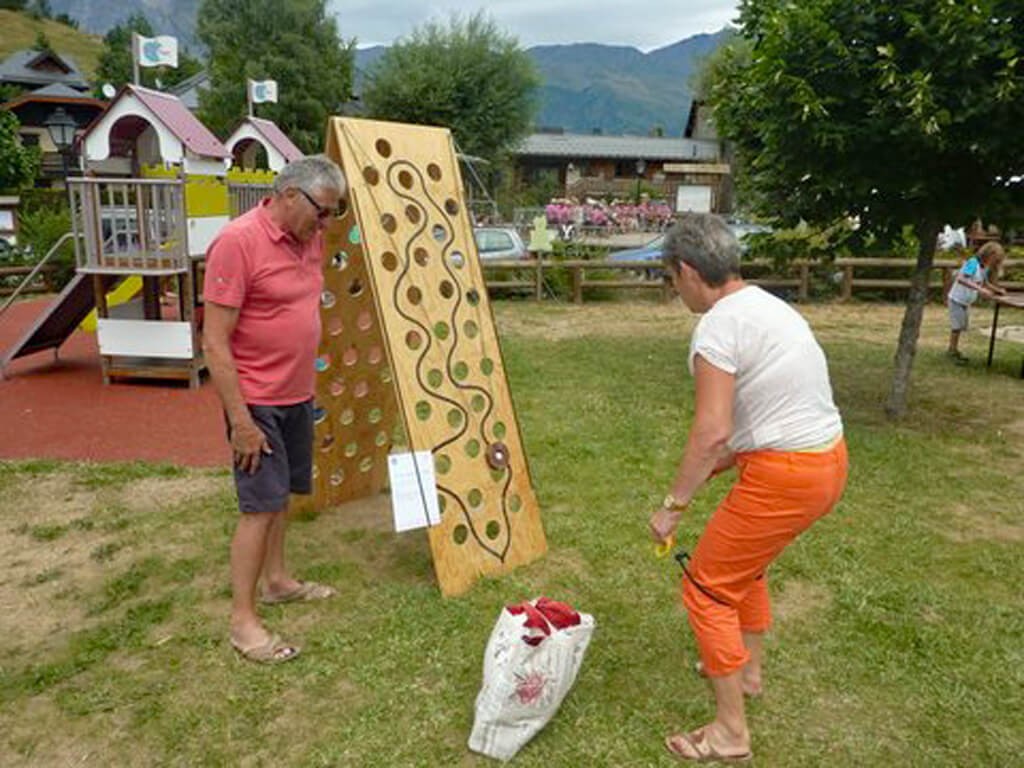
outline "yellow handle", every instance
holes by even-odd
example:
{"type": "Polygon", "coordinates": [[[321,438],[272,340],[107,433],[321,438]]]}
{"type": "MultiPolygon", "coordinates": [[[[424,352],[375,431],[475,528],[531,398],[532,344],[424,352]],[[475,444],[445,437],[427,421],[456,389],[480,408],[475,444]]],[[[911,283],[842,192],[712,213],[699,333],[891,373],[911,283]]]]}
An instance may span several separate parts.
{"type": "Polygon", "coordinates": [[[675,535],[672,535],[660,543],[656,544],[654,548],[654,553],[656,557],[663,558],[670,554],[676,543],[675,535]]]}

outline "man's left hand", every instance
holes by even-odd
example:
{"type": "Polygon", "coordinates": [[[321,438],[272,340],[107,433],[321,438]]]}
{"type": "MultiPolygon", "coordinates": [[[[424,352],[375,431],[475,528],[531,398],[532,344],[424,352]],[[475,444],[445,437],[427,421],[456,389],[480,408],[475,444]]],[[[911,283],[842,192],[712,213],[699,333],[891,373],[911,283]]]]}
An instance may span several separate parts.
{"type": "Polygon", "coordinates": [[[649,530],[654,541],[660,544],[664,542],[674,535],[682,516],[682,511],[678,510],[671,510],[664,507],[659,507],[651,516],[649,522],[649,530]]]}

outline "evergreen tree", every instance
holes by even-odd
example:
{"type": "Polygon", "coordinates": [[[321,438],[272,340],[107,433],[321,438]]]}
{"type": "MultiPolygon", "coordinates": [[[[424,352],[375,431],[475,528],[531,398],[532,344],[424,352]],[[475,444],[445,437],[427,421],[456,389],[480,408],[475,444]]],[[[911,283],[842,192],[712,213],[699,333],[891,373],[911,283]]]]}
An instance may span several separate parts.
{"type": "Polygon", "coordinates": [[[20,124],[13,112],[4,110],[0,115],[0,190],[12,190],[32,184],[37,174],[40,163],[40,154],[37,147],[26,147],[22,145],[19,135],[20,124]]]}

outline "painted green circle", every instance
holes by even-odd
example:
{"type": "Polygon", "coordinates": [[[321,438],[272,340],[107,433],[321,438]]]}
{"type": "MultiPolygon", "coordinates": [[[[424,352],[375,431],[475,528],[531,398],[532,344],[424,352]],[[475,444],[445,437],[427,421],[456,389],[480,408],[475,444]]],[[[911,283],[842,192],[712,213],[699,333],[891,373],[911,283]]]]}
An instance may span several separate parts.
{"type": "Polygon", "coordinates": [[[451,427],[456,428],[460,427],[462,424],[464,419],[463,412],[457,408],[453,408],[448,411],[447,418],[448,423],[451,427]]]}
{"type": "Polygon", "coordinates": [[[454,365],[453,374],[457,380],[463,380],[469,376],[469,366],[464,362],[459,362],[454,365]]]}
{"type": "Polygon", "coordinates": [[[476,458],[480,452],[480,443],[476,439],[472,439],[465,444],[465,453],[471,458],[476,458]]]}
{"type": "Polygon", "coordinates": [[[386,431],[382,430],[377,433],[375,440],[375,444],[379,447],[385,446],[388,442],[388,436],[386,431]]]}
{"type": "Polygon", "coordinates": [[[470,490],[467,496],[467,499],[471,507],[478,507],[482,504],[483,498],[482,492],[478,489],[475,488],[470,490]]]}
{"type": "Polygon", "coordinates": [[[488,522],[485,529],[485,533],[488,539],[494,540],[497,539],[501,531],[501,525],[496,521],[493,520],[488,522]]]}
{"type": "Polygon", "coordinates": [[[375,407],[368,412],[368,421],[372,424],[376,424],[380,422],[383,416],[382,409],[375,407]]]}
{"type": "Polygon", "coordinates": [[[447,339],[450,333],[450,328],[446,322],[437,322],[434,326],[433,330],[434,334],[439,340],[443,340],[447,339]]]}
{"type": "Polygon", "coordinates": [[[439,511],[442,515],[446,509],[446,497],[438,493],[438,505],[439,511]]]}
{"type": "Polygon", "coordinates": [[[437,388],[441,386],[443,382],[443,373],[438,369],[431,369],[427,375],[427,384],[433,388],[437,388]]]}
{"type": "Polygon", "coordinates": [[[458,545],[464,544],[468,538],[468,527],[459,523],[453,530],[453,540],[458,545]]]}
{"type": "Polygon", "coordinates": [[[476,338],[479,333],[479,326],[472,320],[467,320],[464,324],[464,331],[467,337],[471,339],[476,338]]]}
{"type": "Polygon", "coordinates": [[[475,394],[471,399],[471,405],[472,409],[476,412],[481,412],[485,409],[486,405],[486,400],[483,395],[479,394],[475,394]]]}
{"type": "Polygon", "coordinates": [[[351,425],[354,421],[355,417],[354,411],[350,409],[345,409],[340,415],[339,419],[341,424],[345,426],[351,425]]]}
{"type": "Polygon", "coordinates": [[[507,430],[506,429],[506,425],[501,421],[495,423],[493,430],[495,437],[500,440],[505,438],[507,430]]]}
{"type": "Polygon", "coordinates": [[[359,244],[361,241],[361,233],[358,225],[354,225],[350,230],[348,234],[348,239],[351,244],[359,244]]]}
{"type": "Polygon", "coordinates": [[[493,373],[494,367],[493,360],[485,357],[481,361],[480,365],[482,373],[487,376],[489,376],[493,373]]]}
{"type": "Polygon", "coordinates": [[[356,442],[347,443],[344,449],[344,454],[347,458],[351,458],[355,456],[358,452],[358,446],[356,442]]]}
{"type": "Polygon", "coordinates": [[[448,473],[451,469],[452,463],[450,458],[445,454],[441,454],[435,457],[435,469],[438,474],[443,475],[448,473]]]}
{"type": "Polygon", "coordinates": [[[499,469],[490,469],[490,475],[495,482],[499,482],[503,480],[507,471],[503,468],[499,469]]]}
{"type": "Polygon", "coordinates": [[[420,401],[416,403],[415,409],[417,417],[420,421],[425,421],[430,418],[432,410],[428,401],[420,401]]]}
{"type": "Polygon", "coordinates": [[[519,512],[522,507],[522,502],[521,498],[517,495],[513,494],[508,500],[508,504],[510,511],[515,512],[519,512]]]}

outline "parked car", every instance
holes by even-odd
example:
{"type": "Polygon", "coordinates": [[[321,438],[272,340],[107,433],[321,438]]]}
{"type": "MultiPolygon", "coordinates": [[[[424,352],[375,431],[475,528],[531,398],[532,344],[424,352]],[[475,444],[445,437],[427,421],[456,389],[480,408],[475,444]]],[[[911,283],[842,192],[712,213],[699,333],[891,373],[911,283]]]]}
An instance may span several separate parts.
{"type": "Polygon", "coordinates": [[[474,229],[474,236],[480,260],[517,260],[529,258],[529,253],[516,229],[511,227],[479,227],[474,229]]]}
{"type": "Polygon", "coordinates": [[[661,265],[662,251],[665,235],[661,234],[651,240],[639,248],[616,251],[609,254],[608,260],[616,262],[632,262],[643,263],[650,262],[652,266],[644,270],[642,274],[637,273],[641,278],[652,280],[661,279],[663,272],[661,265]]]}

